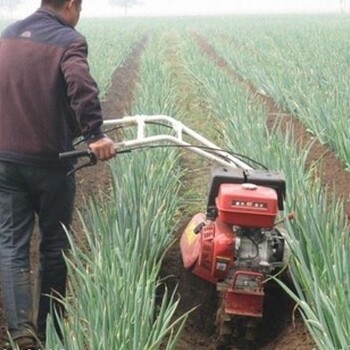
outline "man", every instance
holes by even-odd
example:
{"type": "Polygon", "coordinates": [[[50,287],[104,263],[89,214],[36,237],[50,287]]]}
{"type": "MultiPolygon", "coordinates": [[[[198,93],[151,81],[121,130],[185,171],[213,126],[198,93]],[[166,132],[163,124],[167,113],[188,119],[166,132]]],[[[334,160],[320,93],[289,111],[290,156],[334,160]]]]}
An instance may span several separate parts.
{"type": "Polygon", "coordinates": [[[86,41],[74,28],[79,20],[83,0],[42,0],[41,7],[32,15],[9,26],[2,34],[0,41],[0,276],[7,327],[11,337],[20,349],[31,349],[36,347],[35,337],[45,338],[46,318],[53,304],[52,316],[62,313],[60,304],[47,295],[64,297],[66,286],[66,267],[62,253],[68,249],[68,242],[63,225],[67,227],[71,224],[75,189],[74,176],[65,176],[73,165],[59,160],[57,153],[74,149],[72,143],[75,136],[82,135],[91,150],[99,160],[107,160],[115,156],[116,152],[112,141],[101,132],[102,117],[97,85],[89,73],[86,41]],[[29,274],[30,270],[29,249],[35,214],[39,217],[40,236],[40,265],[33,305],[29,274]]]}

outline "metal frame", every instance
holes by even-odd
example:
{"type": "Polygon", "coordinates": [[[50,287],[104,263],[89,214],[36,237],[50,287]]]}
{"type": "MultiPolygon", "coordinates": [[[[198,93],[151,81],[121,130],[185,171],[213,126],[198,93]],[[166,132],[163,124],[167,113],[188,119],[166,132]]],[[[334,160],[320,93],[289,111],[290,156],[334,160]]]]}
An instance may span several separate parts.
{"type": "Polygon", "coordinates": [[[225,151],[196,132],[170,116],[162,115],[137,115],[133,116],[126,116],[122,118],[105,120],[103,124],[105,126],[112,126],[137,127],[137,133],[136,138],[129,140],[124,140],[115,144],[117,150],[122,150],[131,149],[135,146],[151,144],[164,144],[164,142],[168,142],[182,146],[188,146],[187,149],[221,165],[231,168],[253,169],[249,165],[225,151]],[[174,136],[167,134],[162,134],[150,136],[147,135],[147,124],[151,124],[153,123],[160,123],[168,129],[171,128],[174,132],[174,136]],[[184,135],[197,142],[199,147],[206,147],[214,149],[210,152],[197,147],[194,143],[190,143],[183,140],[184,135]],[[227,160],[223,159],[222,157],[226,158],[227,160]]]}

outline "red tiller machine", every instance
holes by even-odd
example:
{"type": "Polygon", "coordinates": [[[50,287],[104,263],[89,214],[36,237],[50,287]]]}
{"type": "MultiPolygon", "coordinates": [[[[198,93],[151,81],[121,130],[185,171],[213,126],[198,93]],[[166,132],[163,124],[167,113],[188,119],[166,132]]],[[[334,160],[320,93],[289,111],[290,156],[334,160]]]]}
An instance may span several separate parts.
{"type": "Polygon", "coordinates": [[[254,327],[263,316],[264,292],[265,280],[272,274],[286,265],[288,254],[283,230],[276,227],[276,219],[279,211],[283,209],[283,200],[285,196],[285,182],[281,173],[264,170],[244,169],[231,169],[220,166],[212,170],[210,179],[207,209],[205,214],[201,213],[195,215],[184,230],[180,243],[182,256],[185,268],[190,269],[192,273],[209,282],[216,285],[217,289],[221,296],[221,305],[218,316],[219,333],[223,336],[231,334],[234,327],[244,328],[246,340],[254,341],[254,327]]]}
{"type": "MultiPolygon", "coordinates": [[[[132,138],[116,144],[117,151],[122,153],[145,147],[167,147],[171,145],[186,148],[217,163],[209,175],[208,198],[205,212],[194,215],[182,233],[180,246],[184,267],[197,276],[216,286],[221,300],[217,320],[219,333],[224,336],[232,333],[232,329],[238,322],[244,325],[246,339],[250,340],[254,339],[254,325],[263,317],[264,290],[266,278],[286,265],[288,253],[283,229],[277,227],[276,219],[283,206],[286,191],[284,177],[280,172],[258,169],[254,169],[240,158],[218,147],[188,127],[168,116],[135,116],[105,121],[105,126],[136,127],[136,132],[132,138]],[[158,135],[153,128],[151,135],[147,135],[147,128],[156,123],[158,128],[165,127],[166,133],[158,135]]],[[[94,156],[88,151],[75,151],[61,154],[61,158],[77,155],[90,157],[88,165],[95,164],[94,156]]]]}

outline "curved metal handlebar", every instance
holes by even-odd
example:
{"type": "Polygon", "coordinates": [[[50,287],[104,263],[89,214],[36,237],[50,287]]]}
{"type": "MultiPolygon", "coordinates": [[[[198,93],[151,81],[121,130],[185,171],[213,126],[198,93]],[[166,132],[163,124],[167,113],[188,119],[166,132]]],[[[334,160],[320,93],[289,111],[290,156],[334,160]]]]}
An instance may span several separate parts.
{"type": "MultiPolygon", "coordinates": [[[[139,115],[135,116],[128,116],[118,119],[109,119],[104,121],[104,126],[131,127],[135,127],[136,135],[130,139],[125,139],[121,142],[114,144],[118,154],[129,152],[140,146],[152,145],[161,146],[170,143],[176,146],[184,147],[193,152],[210,160],[229,168],[253,169],[250,165],[217,146],[202,136],[173,118],[168,116],[160,115],[150,116],[139,115]],[[166,128],[167,130],[172,129],[172,135],[167,132],[164,134],[153,134],[147,135],[145,127],[150,124],[157,124],[166,128]],[[193,141],[187,142],[182,138],[185,136],[193,141]]],[[[78,167],[70,172],[70,174],[84,167],[96,164],[97,158],[91,150],[87,149],[83,150],[71,151],[58,154],[61,160],[68,159],[77,159],[85,156],[89,158],[89,162],[78,167]]]]}

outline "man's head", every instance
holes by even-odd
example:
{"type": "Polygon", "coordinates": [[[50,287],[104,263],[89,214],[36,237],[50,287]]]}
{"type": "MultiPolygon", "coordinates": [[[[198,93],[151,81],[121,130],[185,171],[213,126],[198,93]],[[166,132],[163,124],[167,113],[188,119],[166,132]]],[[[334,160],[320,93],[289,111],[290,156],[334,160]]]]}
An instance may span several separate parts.
{"type": "Polygon", "coordinates": [[[49,8],[54,11],[58,14],[68,23],[74,27],[76,26],[79,20],[82,7],[82,0],[42,0],[41,7],[49,8]]]}

